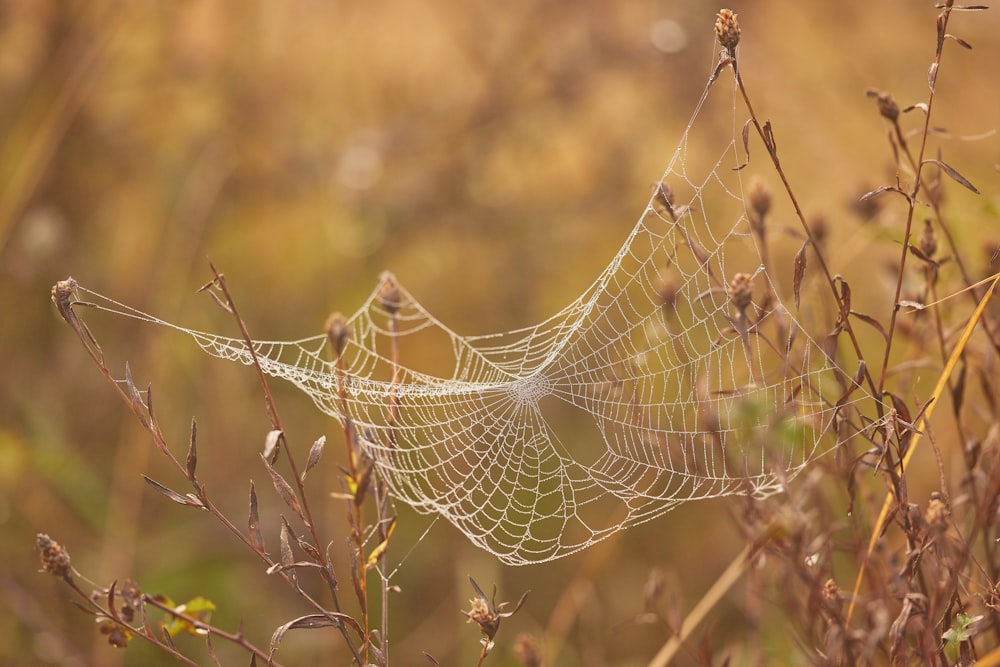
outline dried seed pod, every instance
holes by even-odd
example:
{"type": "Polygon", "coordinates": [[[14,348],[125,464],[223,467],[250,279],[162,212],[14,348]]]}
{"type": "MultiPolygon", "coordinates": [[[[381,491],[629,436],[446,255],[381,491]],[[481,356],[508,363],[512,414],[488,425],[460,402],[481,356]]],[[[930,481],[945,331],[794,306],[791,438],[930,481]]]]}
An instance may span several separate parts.
{"type": "Polygon", "coordinates": [[[339,312],[335,312],[327,319],[326,326],[326,335],[338,358],[342,355],[345,348],[352,335],[352,330],[343,315],[339,312]]]}

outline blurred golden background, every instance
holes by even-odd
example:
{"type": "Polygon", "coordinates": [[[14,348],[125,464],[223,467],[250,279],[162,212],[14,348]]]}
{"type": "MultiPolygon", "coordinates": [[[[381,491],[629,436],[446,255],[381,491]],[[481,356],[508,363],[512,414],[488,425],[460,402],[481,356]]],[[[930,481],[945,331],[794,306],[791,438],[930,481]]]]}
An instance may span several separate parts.
{"type": "MultiPolygon", "coordinates": [[[[714,65],[714,5],[666,0],[635,2],[290,2],[4,0],[0,5],[0,639],[0,664],[135,665],[174,664],[138,642],[123,652],[111,648],[54,579],[37,574],[34,533],[46,532],[69,548],[77,568],[100,585],[130,577],[177,600],[204,594],[219,606],[213,622],[231,630],[243,619],[248,636],[264,646],[276,626],[302,613],[298,600],[205,517],[150,493],[140,474],[186,491],[94,368],[49,301],[51,284],[70,275],[97,291],[176,323],[231,335],[233,324],[196,289],[210,279],[209,258],[225,273],[254,337],[288,340],[318,333],[329,311],[353,312],[388,268],[438,318],[460,333],[488,333],[535,323],[567,304],[599,273],[632,226],[668,161],[714,65]]],[[[690,505],[563,561],[526,568],[504,568],[444,524],[402,508],[393,562],[401,562],[391,614],[392,657],[401,664],[422,664],[425,650],[445,664],[473,664],[479,635],[459,613],[471,596],[467,574],[511,599],[532,588],[528,606],[506,624],[491,664],[515,664],[510,647],[521,630],[545,637],[558,665],[645,665],[667,637],[663,629],[629,622],[643,610],[643,586],[652,567],[663,568],[688,609],[741,547],[724,501],[690,505]]],[[[902,105],[924,101],[934,44],[934,9],[929,1],[833,2],[731,2],[742,23],[741,68],[759,114],[773,123],[783,163],[809,215],[823,214],[830,228],[833,269],[865,286],[855,290],[881,315],[891,305],[868,261],[871,240],[891,232],[861,227],[850,202],[893,177],[885,129],[865,88],[888,89],[902,105]]],[[[204,357],[186,338],[130,322],[94,317],[91,322],[114,369],[129,361],[138,385],[153,384],[161,423],[182,455],[192,415],[198,419],[202,475],[218,502],[243,522],[250,478],[256,479],[273,543],[278,505],[257,456],[268,428],[259,386],[250,370],[204,357]]],[[[987,12],[952,19],[973,52],[950,45],[939,78],[935,123],[951,132],[944,157],[982,190],[980,198],[956,195],[955,217],[994,222],[960,227],[959,243],[970,248],[997,236],[999,140],[960,141],[995,129],[1000,116],[998,14],[987,12]]],[[[322,494],[334,488],[340,429],[290,387],[273,384],[291,443],[303,452],[322,433],[332,442],[312,489],[330,536],[343,535],[343,507],[322,494]]],[[[286,664],[347,664],[348,656],[335,632],[291,633],[279,655],[286,664]]],[[[713,152],[738,135],[745,112],[722,103],[698,117],[713,152]]],[[[743,631],[738,602],[717,611],[714,635],[738,648],[743,631]]],[[[759,145],[751,144],[750,172],[776,182],[759,145]]],[[[775,657],[785,652],[780,626],[772,629],[775,657]]]]}

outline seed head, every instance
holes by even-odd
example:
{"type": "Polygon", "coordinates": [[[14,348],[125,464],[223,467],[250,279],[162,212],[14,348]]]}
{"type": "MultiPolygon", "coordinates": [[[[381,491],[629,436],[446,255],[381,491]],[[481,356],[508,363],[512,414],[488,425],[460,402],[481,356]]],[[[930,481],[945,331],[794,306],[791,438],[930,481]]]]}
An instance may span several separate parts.
{"type": "Polygon", "coordinates": [[[42,567],[41,571],[67,580],[71,578],[72,572],[70,556],[65,548],[45,534],[38,533],[36,537],[36,547],[39,552],[42,567]]]}
{"type": "Polygon", "coordinates": [[[380,278],[380,284],[377,296],[377,300],[380,306],[392,316],[397,314],[402,304],[402,293],[398,284],[394,276],[388,272],[384,272],[380,278]]]}
{"type": "Polygon", "coordinates": [[[737,273],[732,279],[727,291],[729,300],[739,313],[744,314],[752,302],[753,292],[753,284],[751,276],[745,273],[737,273]]]}
{"type": "Polygon", "coordinates": [[[327,319],[326,326],[326,335],[334,350],[338,358],[342,355],[345,348],[352,335],[352,330],[341,313],[335,312],[327,319]]]}
{"type": "Polygon", "coordinates": [[[715,33],[721,45],[728,51],[729,55],[735,57],[735,50],[740,40],[741,30],[735,13],[728,9],[721,9],[717,15],[717,19],[715,25],[715,33]]]}

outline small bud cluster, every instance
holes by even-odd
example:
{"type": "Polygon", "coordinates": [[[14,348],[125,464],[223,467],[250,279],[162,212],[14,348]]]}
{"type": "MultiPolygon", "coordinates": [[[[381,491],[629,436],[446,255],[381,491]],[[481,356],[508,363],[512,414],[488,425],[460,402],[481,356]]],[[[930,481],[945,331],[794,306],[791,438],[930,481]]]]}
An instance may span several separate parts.
{"type": "Polygon", "coordinates": [[[42,568],[42,572],[66,579],[70,578],[72,574],[71,559],[66,549],[47,535],[39,533],[36,537],[36,547],[39,551],[42,568]]]}

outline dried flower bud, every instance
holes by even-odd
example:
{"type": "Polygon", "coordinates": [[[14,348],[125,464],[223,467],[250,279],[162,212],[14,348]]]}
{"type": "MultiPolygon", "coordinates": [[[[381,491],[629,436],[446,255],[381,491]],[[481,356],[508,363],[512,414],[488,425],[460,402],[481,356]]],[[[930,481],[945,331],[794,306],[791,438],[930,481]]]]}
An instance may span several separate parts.
{"type": "Polygon", "coordinates": [[[678,285],[672,274],[665,271],[661,274],[657,287],[657,294],[663,307],[671,310],[675,307],[677,296],[680,290],[678,285]]]}
{"type": "Polygon", "coordinates": [[[715,33],[720,43],[728,52],[730,56],[735,56],[735,50],[740,40],[741,30],[737,20],[737,15],[729,9],[721,9],[717,15],[717,19],[715,25],[715,33]]]}
{"type": "Polygon", "coordinates": [[[924,228],[920,240],[920,250],[929,258],[933,258],[938,248],[937,238],[930,219],[925,219],[924,228]]]}
{"type": "Polygon", "coordinates": [[[402,294],[398,284],[394,276],[388,272],[384,272],[380,277],[380,284],[377,296],[377,300],[380,306],[388,312],[391,316],[395,316],[398,312],[402,304],[402,294]]]}
{"type": "Polygon", "coordinates": [[[539,667],[543,664],[541,651],[536,639],[532,635],[525,633],[521,633],[517,638],[515,645],[515,651],[518,661],[525,667],[539,667]]]}
{"type": "Polygon", "coordinates": [[[868,97],[873,97],[876,99],[879,112],[882,116],[891,122],[895,123],[898,119],[900,111],[898,105],[889,92],[870,89],[865,92],[868,97]]]}
{"type": "Polygon", "coordinates": [[[934,492],[931,495],[924,518],[927,524],[934,530],[940,531],[946,528],[949,511],[947,505],[939,492],[934,492]]]}
{"type": "Polygon", "coordinates": [[[772,200],[770,191],[764,182],[759,179],[754,179],[750,184],[748,190],[747,198],[749,205],[748,211],[751,228],[757,236],[763,239],[765,231],[765,218],[771,208],[772,200]]]}
{"type": "Polygon", "coordinates": [[[823,215],[817,214],[810,218],[808,225],[812,240],[815,246],[820,249],[824,247],[828,234],[828,224],[826,219],[823,215]]]}
{"type": "Polygon", "coordinates": [[[655,196],[656,200],[663,208],[671,219],[676,221],[676,217],[674,209],[674,193],[672,188],[669,183],[664,180],[656,185],[655,196]]]}
{"type": "Polygon", "coordinates": [[[39,551],[42,567],[41,572],[68,579],[72,576],[71,559],[66,549],[47,535],[39,533],[36,537],[36,547],[39,551]]]}
{"type": "Polygon", "coordinates": [[[342,355],[345,348],[352,335],[352,331],[343,315],[338,312],[334,312],[327,320],[326,325],[326,335],[334,350],[338,358],[342,355]]]}
{"type": "Polygon", "coordinates": [[[737,273],[730,282],[727,292],[730,301],[739,313],[743,314],[752,303],[753,291],[753,285],[752,278],[749,274],[743,273],[737,273]]]}

